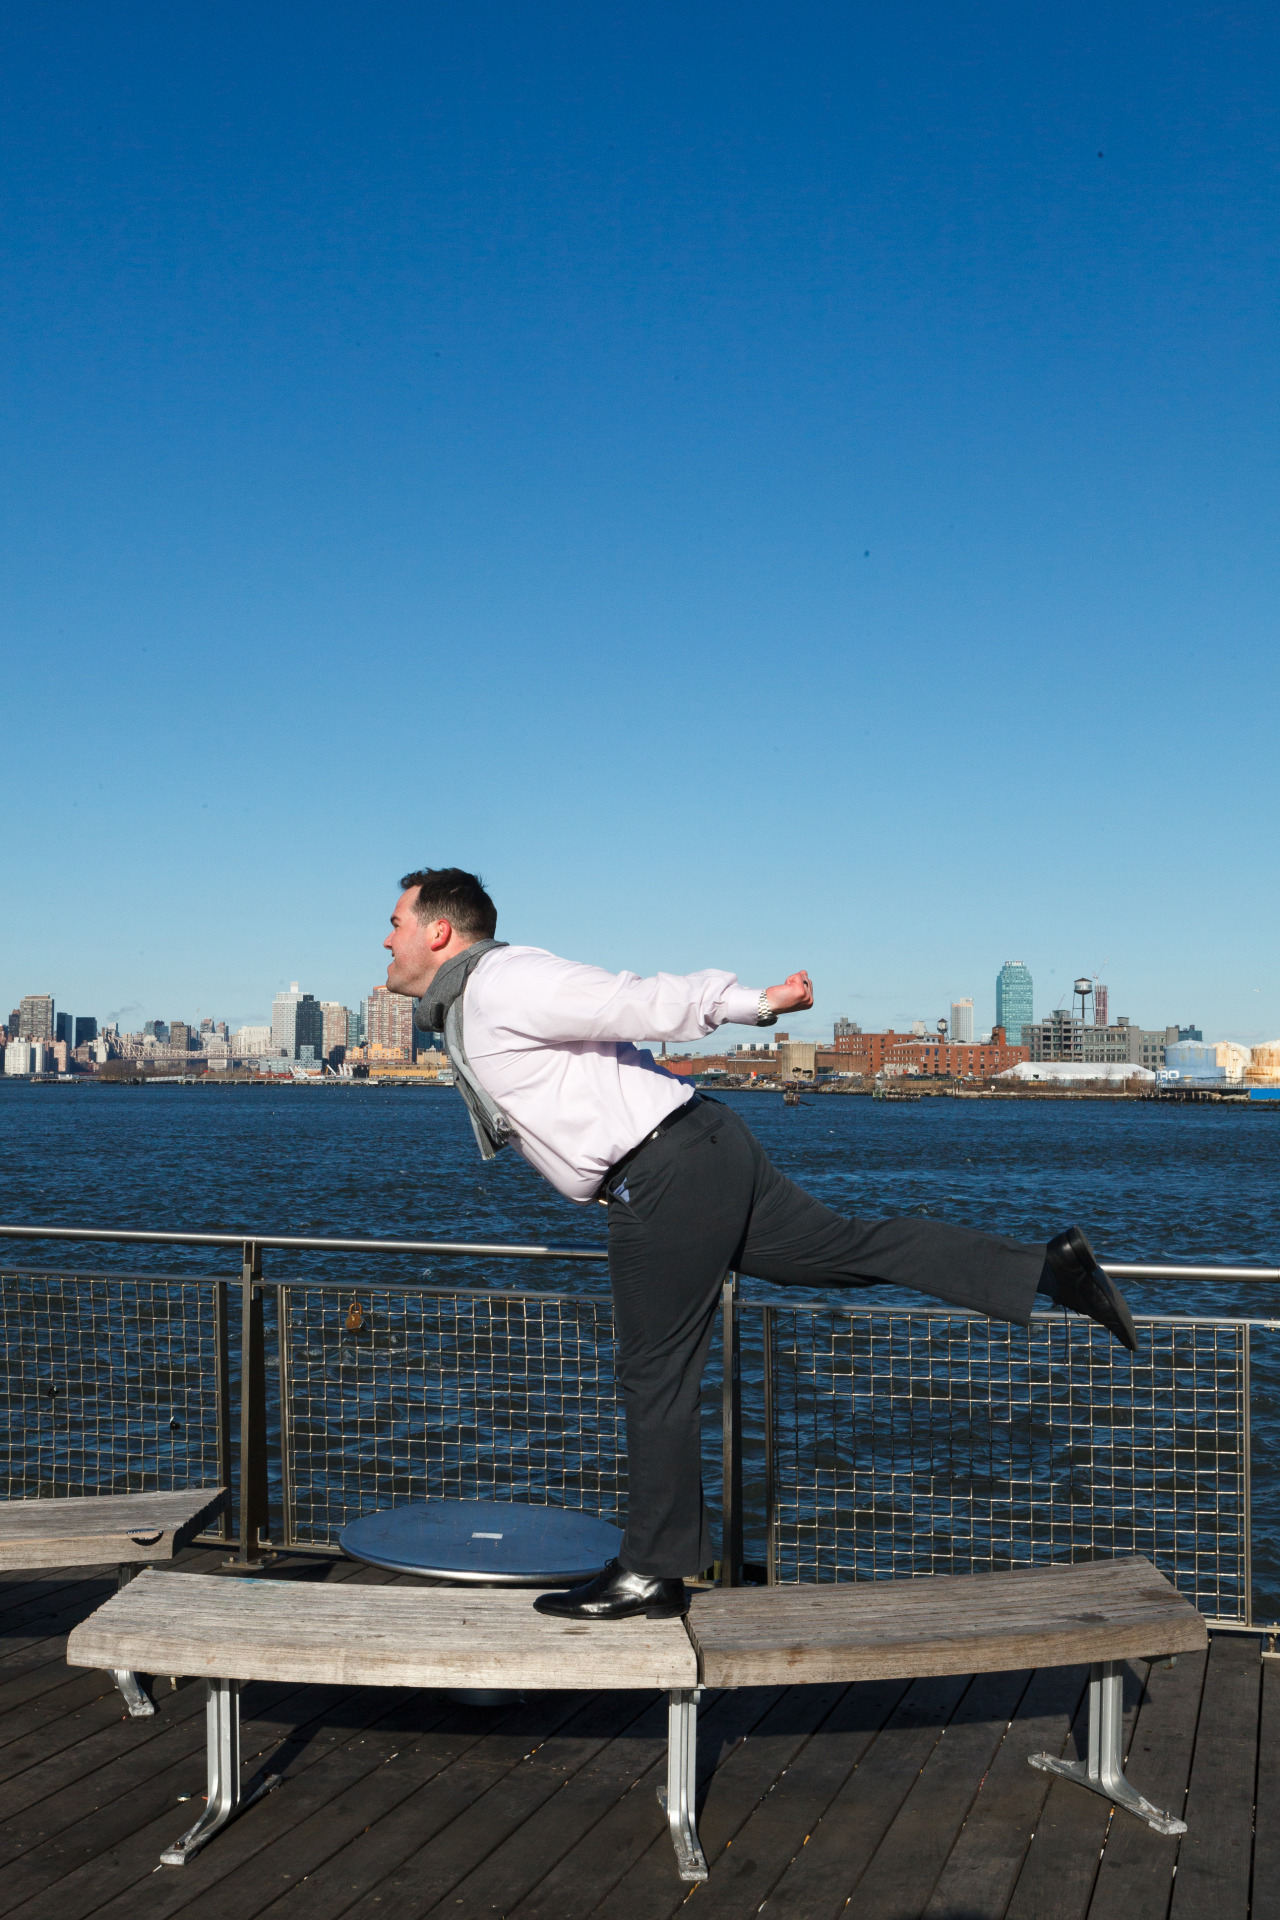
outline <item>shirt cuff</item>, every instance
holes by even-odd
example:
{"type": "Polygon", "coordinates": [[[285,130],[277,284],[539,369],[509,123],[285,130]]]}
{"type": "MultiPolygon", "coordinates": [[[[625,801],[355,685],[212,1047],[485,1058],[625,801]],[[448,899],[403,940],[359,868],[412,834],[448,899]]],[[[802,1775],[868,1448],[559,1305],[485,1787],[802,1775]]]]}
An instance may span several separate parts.
{"type": "Polygon", "coordinates": [[[760,989],[750,989],[738,985],[726,990],[721,1000],[717,1024],[741,1024],[755,1026],[758,1022],[760,989]]]}

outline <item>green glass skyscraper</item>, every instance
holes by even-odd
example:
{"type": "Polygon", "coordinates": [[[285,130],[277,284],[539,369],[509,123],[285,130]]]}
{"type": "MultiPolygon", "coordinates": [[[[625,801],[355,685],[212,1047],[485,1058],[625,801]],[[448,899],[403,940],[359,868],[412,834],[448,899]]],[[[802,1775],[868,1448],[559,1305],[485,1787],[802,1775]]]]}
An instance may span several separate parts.
{"type": "Polygon", "coordinates": [[[996,989],[996,1025],[1004,1027],[1008,1042],[1013,1045],[1023,1044],[1023,1027],[1033,1024],[1033,982],[1029,969],[1020,961],[1006,961],[997,976],[996,989]]]}

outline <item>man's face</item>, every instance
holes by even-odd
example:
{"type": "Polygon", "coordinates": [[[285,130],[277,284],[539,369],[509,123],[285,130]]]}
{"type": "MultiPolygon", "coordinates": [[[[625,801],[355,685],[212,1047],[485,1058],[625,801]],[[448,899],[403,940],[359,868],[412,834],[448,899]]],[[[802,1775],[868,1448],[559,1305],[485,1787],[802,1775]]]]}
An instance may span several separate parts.
{"type": "Polygon", "coordinates": [[[416,998],[426,991],[453,943],[455,931],[447,918],[423,921],[415,910],[418,890],[415,886],[401,895],[391,917],[391,931],[383,944],[392,956],[387,973],[387,986],[390,991],[416,998]]]}

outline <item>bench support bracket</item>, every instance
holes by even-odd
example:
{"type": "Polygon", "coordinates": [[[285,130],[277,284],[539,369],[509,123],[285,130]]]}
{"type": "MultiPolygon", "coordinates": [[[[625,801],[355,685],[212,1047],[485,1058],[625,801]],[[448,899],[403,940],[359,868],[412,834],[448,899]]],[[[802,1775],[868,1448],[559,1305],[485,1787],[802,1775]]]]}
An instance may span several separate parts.
{"type": "MultiPolygon", "coordinates": [[[[150,1717],[155,1715],[156,1707],[134,1671],[127,1669],[114,1669],[111,1674],[124,1701],[130,1717],[150,1717]]],[[[138,1569],[137,1565],[132,1563],[121,1563],[118,1568],[118,1590],[123,1588],[131,1581],[138,1569]]]]}
{"type": "Polygon", "coordinates": [[[700,1695],[700,1688],[669,1690],[667,1785],[657,1795],[667,1814],[680,1878],[687,1882],[700,1882],[708,1879],[708,1868],[697,1836],[695,1800],[696,1784],[697,1704],[700,1695]]]}
{"type": "Polygon", "coordinates": [[[1088,1763],[1068,1760],[1041,1753],[1029,1757],[1033,1767],[1077,1782],[1137,1816],[1158,1833],[1178,1836],[1188,1831],[1185,1822],[1157,1808],[1127,1782],[1123,1773],[1123,1666],[1117,1662],[1103,1662],[1092,1665],[1090,1680],[1088,1745],[1088,1763]]]}
{"type": "Polygon", "coordinates": [[[161,1853],[162,1865],[183,1865],[237,1815],[280,1783],[280,1775],[271,1774],[259,1780],[247,1794],[241,1792],[239,1681],[211,1679],[207,1682],[207,1804],[199,1820],[170,1848],[161,1853]]]}

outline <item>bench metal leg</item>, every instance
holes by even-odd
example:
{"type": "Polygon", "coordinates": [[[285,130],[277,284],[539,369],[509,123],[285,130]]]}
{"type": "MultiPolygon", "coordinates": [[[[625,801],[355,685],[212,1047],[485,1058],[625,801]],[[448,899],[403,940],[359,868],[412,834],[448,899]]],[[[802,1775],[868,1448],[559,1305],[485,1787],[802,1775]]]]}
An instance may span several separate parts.
{"type": "MultiPolygon", "coordinates": [[[[112,1670],[114,1680],[123,1699],[130,1717],[150,1717],[155,1715],[157,1708],[142,1685],[136,1673],[128,1669],[112,1670]]],[[[134,1563],[121,1563],[118,1568],[118,1590],[124,1588],[132,1579],[139,1568],[134,1563]]]]}
{"type": "Polygon", "coordinates": [[[680,1878],[688,1882],[706,1881],[708,1868],[697,1837],[695,1803],[697,1724],[697,1705],[701,1689],[671,1689],[669,1693],[667,1786],[657,1795],[667,1814],[680,1878]]]}
{"type": "Polygon", "coordinates": [[[1154,1830],[1165,1835],[1181,1835],[1188,1831],[1185,1822],[1157,1808],[1129,1785],[1123,1774],[1123,1666],[1116,1662],[1095,1663],[1091,1669],[1089,1702],[1088,1763],[1064,1760],[1044,1753],[1030,1756],[1031,1766],[1075,1781],[1144,1820],[1154,1830]]]}
{"type": "Polygon", "coordinates": [[[112,1670],[114,1680],[131,1717],[150,1717],[156,1714],[157,1708],[143,1687],[136,1673],[127,1669],[112,1670]]]}
{"type": "Polygon", "coordinates": [[[239,1681],[209,1680],[207,1703],[207,1805],[199,1820],[170,1848],[161,1853],[161,1864],[183,1865],[238,1814],[279,1784],[280,1775],[266,1775],[249,1793],[242,1795],[240,1773],[239,1681]]]}

